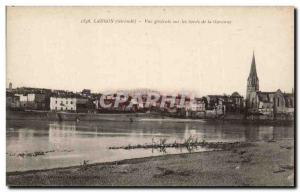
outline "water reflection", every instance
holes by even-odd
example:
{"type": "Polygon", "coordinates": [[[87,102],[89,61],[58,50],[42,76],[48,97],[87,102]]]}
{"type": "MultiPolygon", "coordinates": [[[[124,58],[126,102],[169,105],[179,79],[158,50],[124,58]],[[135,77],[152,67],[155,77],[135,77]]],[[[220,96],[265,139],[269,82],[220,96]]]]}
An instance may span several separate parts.
{"type": "Polygon", "coordinates": [[[76,124],[54,123],[50,123],[49,126],[49,141],[52,142],[62,138],[69,137],[74,137],[76,134],[76,124]]]}
{"type": "MultiPolygon", "coordinates": [[[[7,155],[7,171],[39,169],[75,165],[81,164],[83,160],[90,160],[90,162],[102,162],[119,160],[123,159],[173,153],[187,152],[187,149],[168,149],[163,151],[139,149],[133,150],[109,150],[108,148],[112,146],[136,145],[139,144],[151,143],[153,139],[159,141],[159,139],[166,138],[168,142],[182,142],[191,136],[199,140],[212,141],[247,141],[274,140],[290,138],[294,138],[294,129],[290,126],[253,125],[237,123],[213,123],[193,122],[191,123],[159,122],[58,122],[27,121],[8,121],[6,134],[7,136],[7,154],[30,153],[38,151],[55,151],[42,156],[21,158],[15,155],[7,155]]],[[[197,147],[196,151],[202,151],[207,149],[197,147]]]]}

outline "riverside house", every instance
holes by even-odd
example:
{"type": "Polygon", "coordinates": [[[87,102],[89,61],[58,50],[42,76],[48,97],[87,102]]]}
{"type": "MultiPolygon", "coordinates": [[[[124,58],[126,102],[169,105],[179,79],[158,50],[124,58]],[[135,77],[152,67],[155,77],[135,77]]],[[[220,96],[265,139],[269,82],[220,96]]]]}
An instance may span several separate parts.
{"type": "Polygon", "coordinates": [[[24,94],[15,94],[15,96],[19,97],[20,104],[20,108],[24,109],[35,110],[48,110],[49,108],[47,104],[48,102],[49,104],[49,99],[45,94],[39,93],[28,93],[24,94]]]}
{"type": "Polygon", "coordinates": [[[63,97],[57,96],[55,97],[50,97],[50,110],[53,111],[60,111],[77,112],[88,112],[88,99],[84,98],[76,97],[63,97]]]}

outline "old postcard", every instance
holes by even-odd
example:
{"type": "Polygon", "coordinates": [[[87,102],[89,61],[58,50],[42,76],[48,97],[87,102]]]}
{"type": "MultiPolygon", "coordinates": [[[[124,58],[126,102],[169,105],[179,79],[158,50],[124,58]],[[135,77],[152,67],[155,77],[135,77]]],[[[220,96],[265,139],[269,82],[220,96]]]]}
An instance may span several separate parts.
{"type": "Polygon", "coordinates": [[[295,187],[295,152],[294,117],[295,109],[294,72],[294,7],[96,7],[43,7],[7,6],[6,11],[6,157],[6,181],[8,186],[20,187],[25,186],[177,186],[215,187],[220,186],[257,187],[266,186],[295,187]]]}

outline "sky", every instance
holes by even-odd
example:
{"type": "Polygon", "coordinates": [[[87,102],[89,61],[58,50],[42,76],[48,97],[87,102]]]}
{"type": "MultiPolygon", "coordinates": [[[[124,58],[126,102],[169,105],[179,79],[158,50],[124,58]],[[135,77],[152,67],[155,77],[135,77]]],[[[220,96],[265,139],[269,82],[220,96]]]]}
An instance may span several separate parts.
{"type": "Polygon", "coordinates": [[[291,92],[294,87],[294,12],[293,7],[143,7],[7,7],[7,46],[6,84],[12,81],[13,87],[27,86],[33,87],[79,91],[85,88],[97,92],[111,90],[145,88],[166,92],[179,92],[184,91],[193,92],[199,95],[231,93],[236,91],[245,96],[248,75],[249,75],[252,57],[254,50],[257,70],[260,83],[260,91],[273,91],[280,89],[286,92],[291,92]],[[114,23],[94,23],[93,20],[102,21],[112,19],[114,23]],[[131,21],[136,23],[115,23],[124,20],[131,21]],[[193,20],[200,23],[188,23],[193,20]]]}

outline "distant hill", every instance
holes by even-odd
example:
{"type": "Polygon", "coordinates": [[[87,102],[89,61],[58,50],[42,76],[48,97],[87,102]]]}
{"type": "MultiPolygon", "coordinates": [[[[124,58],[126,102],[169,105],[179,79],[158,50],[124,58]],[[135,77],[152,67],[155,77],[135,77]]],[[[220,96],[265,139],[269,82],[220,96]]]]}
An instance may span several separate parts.
{"type": "Polygon", "coordinates": [[[129,95],[136,95],[140,94],[142,95],[146,95],[150,93],[162,94],[159,91],[145,88],[138,88],[136,89],[129,89],[121,90],[117,90],[116,93],[125,93],[129,95]]]}

